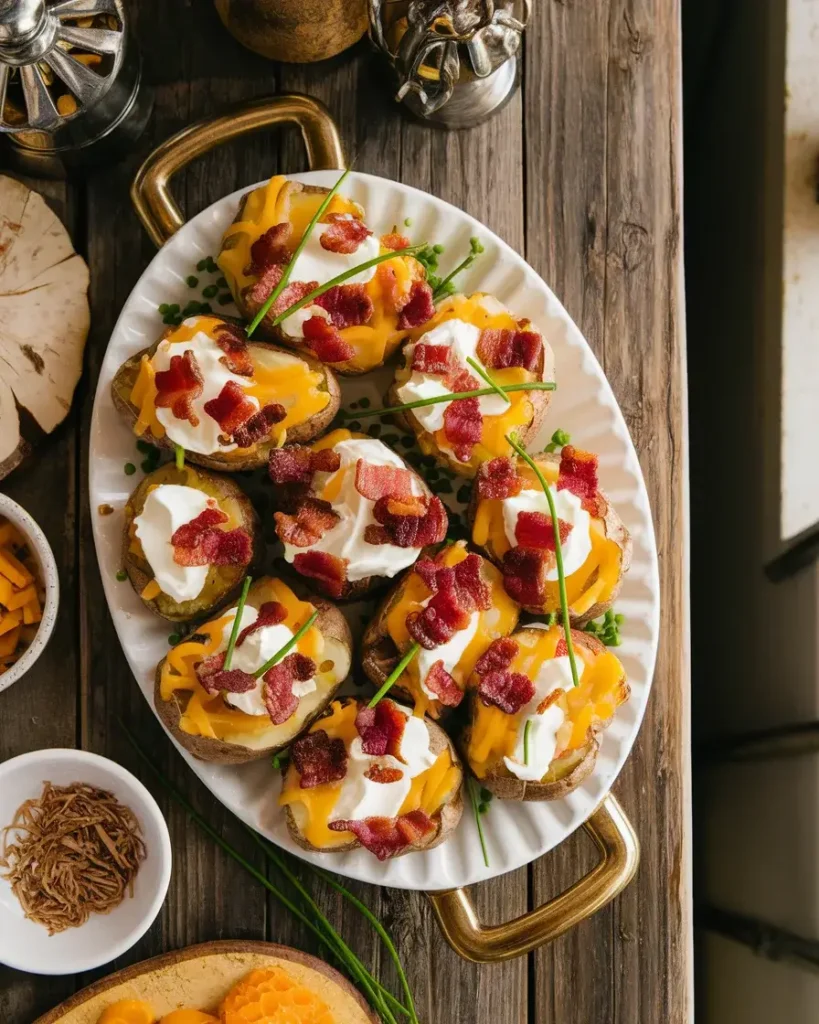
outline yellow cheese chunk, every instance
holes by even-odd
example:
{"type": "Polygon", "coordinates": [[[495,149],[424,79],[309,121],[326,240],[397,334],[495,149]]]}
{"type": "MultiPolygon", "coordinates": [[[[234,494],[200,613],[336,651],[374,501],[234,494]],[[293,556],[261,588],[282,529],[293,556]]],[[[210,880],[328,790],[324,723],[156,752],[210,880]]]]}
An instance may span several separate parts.
{"type": "Polygon", "coordinates": [[[98,1024],[154,1024],[156,1018],[150,1005],[140,1000],[127,999],[118,1001],[107,1008],[99,1018],[98,1024]]]}

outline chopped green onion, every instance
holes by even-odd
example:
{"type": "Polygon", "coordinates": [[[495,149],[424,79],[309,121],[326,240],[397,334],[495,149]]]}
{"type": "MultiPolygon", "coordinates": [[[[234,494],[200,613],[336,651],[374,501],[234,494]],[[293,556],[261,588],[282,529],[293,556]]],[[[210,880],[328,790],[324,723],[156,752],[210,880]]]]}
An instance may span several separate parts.
{"type": "Polygon", "coordinates": [[[511,404],[511,400],[508,396],[479,363],[471,357],[467,357],[466,361],[487,383],[494,391],[502,397],[507,404],[511,404]]]}
{"type": "Polygon", "coordinates": [[[196,288],[199,282],[197,277],[193,275],[189,275],[186,279],[186,284],[191,288],[196,288]]]}
{"type": "Polygon", "coordinates": [[[420,645],[414,642],[404,655],[368,704],[369,709],[375,707],[378,703],[392,687],[412,660],[416,657],[420,650],[420,645]]]}
{"type": "MultiPolygon", "coordinates": [[[[356,413],[358,418],[374,416],[390,415],[421,407],[474,397],[497,394],[498,386],[443,395],[432,396],[388,408],[370,409],[356,413]]],[[[499,386],[502,393],[535,390],[556,390],[556,384],[552,381],[540,382],[539,381],[499,386]]]]}
{"type": "Polygon", "coordinates": [[[184,447],[177,443],[174,444],[175,454],[175,465],[178,470],[183,470],[185,463],[185,452],[184,447]]]}
{"type": "Polygon", "coordinates": [[[318,610],[316,610],[283,647],[278,650],[272,657],[253,673],[255,678],[261,678],[267,671],[278,663],[296,645],[298,641],[307,631],[311,627],[318,617],[318,610]]]}
{"type": "Polygon", "coordinates": [[[220,305],[227,305],[232,301],[232,297],[231,293],[227,292],[218,296],[218,301],[220,305]]]}
{"type": "Polygon", "coordinates": [[[529,765],[529,736],[532,723],[531,718],[527,718],[524,729],[524,764],[529,765]]]}
{"type": "Polygon", "coordinates": [[[182,638],[180,634],[176,633],[173,633],[168,636],[168,642],[169,646],[175,646],[180,643],[182,638]]]}
{"type": "Polygon", "coordinates": [[[134,474],[136,471],[136,467],[132,462],[127,462],[124,466],[124,473],[129,476],[134,474]]]}
{"type": "Polygon", "coordinates": [[[272,767],[276,770],[282,770],[289,760],[289,748],[286,748],[273,755],[272,760],[272,767]]]}
{"type": "Polygon", "coordinates": [[[212,298],[216,296],[218,292],[218,288],[216,284],[211,284],[203,289],[202,293],[203,297],[208,299],[212,298]]]}
{"type": "Polygon", "coordinates": [[[490,868],[488,853],[481,819],[482,815],[480,802],[476,796],[475,791],[475,785],[472,779],[467,779],[467,786],[472,804],[481,847],[485,866],[490,868]]]}
{"type": "Polygon", "coordinates": [[[127,573],[123,570],[119,570],[116,574],[116,581],[123,582],[127,580],[127,573]]]}
{"type": "Polygon", "coordinates": [[[404,226],[409,227],[413,226],[412,225],[412,220],[410,217],[406,217],[404,221],[404,226]]]}
{"type": "Polygon", "coordinates": [[[553,434],[550,442],[543,451],[548,453],[552,453],[569,444],[571,439],[569,434],[561,429],[557,429],[553,434]]]}
{"type": "Polygon", "coordinates": [[[233,652],[240,629],[240,623],[243,611],[247,598],[249,589],[253,578],[249,574],[245,579],[243,585],[231,631],[223,665],[225,671],[229,670],[231,666],[233,652]]]}

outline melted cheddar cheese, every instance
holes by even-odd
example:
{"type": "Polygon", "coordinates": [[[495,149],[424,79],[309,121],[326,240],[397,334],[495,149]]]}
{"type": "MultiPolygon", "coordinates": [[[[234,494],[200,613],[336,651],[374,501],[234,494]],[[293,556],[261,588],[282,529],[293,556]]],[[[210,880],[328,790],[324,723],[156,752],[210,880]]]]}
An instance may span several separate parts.
{"type": "MultiPolygon", "coordinates": [[[[308,789],[301,789],[299,772],[291,765],[285,776],[279,802],[281,806],[299,805],[299,826],[303,835],[313,846],[326,849],[344,845],[355,837],[348,831],[336,832],[328,827],[343,784],[343,780],[319,785],[308,789]]],[[[432,766],[413,779],[411,788],[399,812],[399,816],[421,808],[430,818],[434,816],[461,781],[461,769],[452,762],[449,748],[442,751],[432,766]]],[[[359,707],[355,701],[343,702],[334,700],[327,715],[318,720],[309,731],[325,730],[331,739],[341,738],[347,750],[358,735],[355,722],[359,707]]]]}
{"type": "MultiPolygon", "coordinates": [[[[481,611],[475,635],[467,646],[458,664],[451,672],[457,684],[464,690],[477,661],[495,639],[511,633],[517,625],[519,608],[505,592],[500,572],[486,561],[482,569],[491,582],[492,604],[488,610],[481,611]]],[[[407,615],[422,608],[422,603],[432,595],[421,577],[411,572],[402,585],[395,601],[386,613],[386,631],[402,654],[412,642],[406,625],[407,615]]],[[[421,688],[417,660],[413,660],[396,683],[411,694],[415,704],[415,714],[420,717],[427,713],[436,718],[441,714],[440,702],[430,700],[421,688]]],[[[464,542],[456,542],[445,549],[436,560],[447,566],[452,566],[465,559],[469,553],[464,542]]]]}
{"type": "MultiPolygon", "coordinates": [[[[622,553],[616,542],[607,538],[603,519],[592,518],[590,523],[591,551],[581,567],[566,577],[567,598],[571,613],[576,616],[584,615],[595,603],[608,601],[620,577],[622,553]]],[[[481,499],[478,504],[472,530],[473,543],[489,552],[494,559],[501,560],[510,547],[504,524],[502,499],[481,499]]],[[[547,614],[560,609],[559,582],[555,580],[545,582],[546,598],[542,610],[547,614]]],[[[522,480],[524,490],[541,490],[540,485],[530,468],[518,460],[517,471],[522,480]]],[[[539,467],[550,487],[556,484],[558,477],[558,466],[552,463],[538,463],[539,467]]]]}
{"type": "MultiPolygon", "coordinates": [[[[249,193],[238,218],[225,232],[217,263],[224,274],[234,298],[239,302],[244,291],[258,280],[250,271],[252,261],[250,251],[254,242],[272,227],[287,222],[291,224],[290,245],[297,244],[323,201],[324,194],[304,191],[300,185],[279,175],[273,177],[267,184],[249,193]]],[[[366,325],[343,328],[339,332],[342,339],[352,345],[356,353],[349,363],[354,371],[363,372],[382,364],[409,332],[398,328],[399,315],[394,308],[394,299],[406,296],[415,280],[423,279],[423,268],[414,258],[398,256],[379,265],[374,276],[364,287],[373,303],[374,313],[366,325]]],[[[337,193],[322,217],[323,223],[333,214],[350,214],[359,219],[364,215],[361,207],[337,193]]],[[[390,251],[381,246],[381,254],[390,251]]],[[[295,345],[300,339],[290,339],[295,345]]]]}
{"type": "MultiPolygon", "coordinates": [[[[557,760],[585,746],[593,731],[609,722],[619,705],[627,699],[629,693],[622,664],[610,651],[596,654],[576,642],[574,648],[579,676],[579,685],[564,692],[556,702],[565,715],[564,721],[557,733],[557,760]]],[[[486,707],[478,698],[474,703],[467,753],[470,766],[478,778],[484,778],[492,769],[504,771],[503,757],[512,757],[524,714],[523,710],[512,716],[493,706],[486,707]]],[[[514,636],[520,649],[508,670],[534,678],[543,661],[554,658],[558,641],[563,635],[561,627],[553,627],[547,630],[514,636]]]]}

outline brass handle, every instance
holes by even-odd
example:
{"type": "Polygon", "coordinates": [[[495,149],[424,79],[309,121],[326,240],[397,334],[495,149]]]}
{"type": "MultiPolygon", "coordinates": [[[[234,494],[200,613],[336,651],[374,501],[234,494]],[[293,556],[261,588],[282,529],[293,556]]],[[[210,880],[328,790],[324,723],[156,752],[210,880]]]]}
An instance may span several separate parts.
{"type": "Polygon", "coordinates": [[[194,123],[168,139],[151,153],[138,170],[131,187],[131,198],[137,213],[153,242],[160,248],[184,223],[184,218],[169,191],[169,183],[174,174],[195,159],[215,147],[242,135],[280,123],[294,123],[300,128],[306,149],[310,169],[345,168],[345,158],[337,127],[324,104],[307,96],[292,94],[263,99],[244,105],[226,114],[194,123]]]}
{"type": "Polygon", "coordinates": [[[482,924],[466,890],[462,888],[427,894],[446,940],[461,957],[479,963],[500,962],[526,954],[561,935],[602,908],[618,895],[633,878],[639,864],[639,842],[633,828],[615,797],[610,794],[590,817],[584,826],[602,855],[595,867],[563,893],[538,908],[510,921],[490,926],[482,924]]]}

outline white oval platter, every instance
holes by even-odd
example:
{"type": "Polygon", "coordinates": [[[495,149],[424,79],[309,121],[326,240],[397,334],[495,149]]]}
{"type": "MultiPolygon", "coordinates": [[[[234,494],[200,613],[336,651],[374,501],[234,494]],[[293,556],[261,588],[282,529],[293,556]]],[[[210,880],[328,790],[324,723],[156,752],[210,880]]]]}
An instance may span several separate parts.
{"type": "MultiPolygon", "coordinates": [[[[586,820],[609,790],[629,754],[644,714],[653,676],[659,632],[659,583],[656,545],[648,499],[638,459],[617,401],[590,347],[556,296],[516,252],[466,213],[429,194],[383,178],[353,172],[343,191],[364,206],[368,225],[379,235],[411,219],[410,238],[446,246],[441,269],[448,270],[468,251],[470,236],[479,236],[487,251],[459,281],[462,291],[485,290],[539,327],[555,351],[558,386],[537,451],[557,426],[569,432],[577,446],[599,453],[601,483],[633,537],[633,559],[616,606],[625,616],[618,653],[631,684],[631,696],[603,736],[595,772],[578,790],[558,802],[519,804],[494,800],[483,820],[490,866],[484,864],[473,815],[467,805],[460,825],[448,842],[429,852],[415,853],[382,863],[364,850],[333,856],[306,853],[290,840],[278,805],[278,776],[267,759],[238,767],[206,764],[179,750],[196,774],[233,813],[283,848],[304,859],[371,883],[409,889],[434,890],[473,884],[525,865],[555,847],[586,820]]],[[[185,225],[158,253],[133,289],[113,331],[99,378],[90,431],[90,508],[109,503],[116,513],[92,516],[98,558],[106,597],[123,650],[145,698],[152,704],[155,667],[167,651],[171,625],[148,612],[129,584],[116,580],[121,565],[122,507],[139,478],[123,474],[125,462],[140,462],[132,432],[114,409],[109,388],[117,368],[132,354],[152,344],[164,329],[157,307],[162,303],[185,303],[195,296],[184,280],[203,257],[217,254],[221,235],[234,216],[243,188],[213,204],[185,225]]],[[[366,395],[379,405],[392,373],[382,370],[343,382],[345,404],[366,395]]],[[[338,179],[337,171],[318,171],[291,176],[308,183],[330,186],[338,179]]],[[[233,312],[233,308],[216,306],[215,312],[233,312]]]]}

